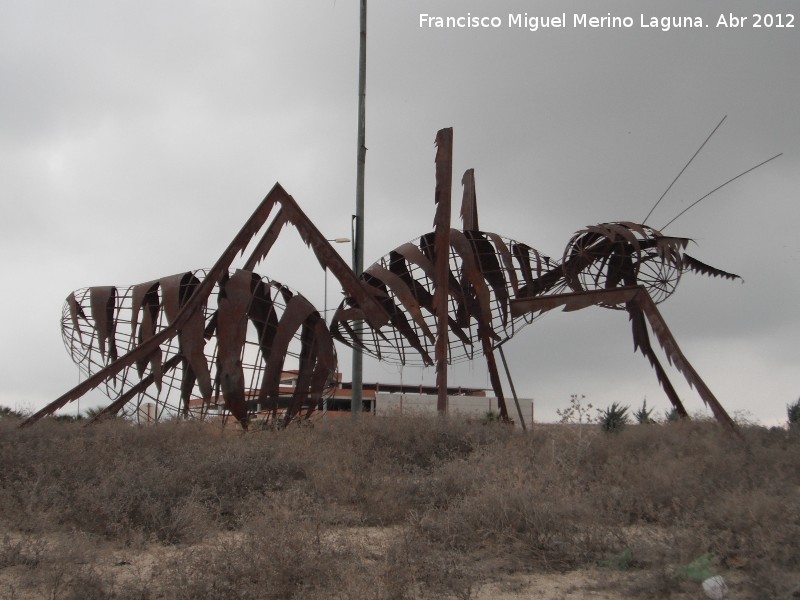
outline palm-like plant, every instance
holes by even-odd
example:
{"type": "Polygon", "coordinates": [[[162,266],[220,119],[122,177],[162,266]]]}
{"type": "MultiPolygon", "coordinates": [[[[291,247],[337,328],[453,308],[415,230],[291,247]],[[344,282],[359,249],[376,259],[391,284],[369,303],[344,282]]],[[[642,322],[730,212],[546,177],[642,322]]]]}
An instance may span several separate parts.
{"type": "Polygon", "coordinates": [[[623,406],[615,402],[604,410],[600,412],[599,419],[602,429],[607,432],[620,432],[629,421],[628,406],[623,406]]]}
{"type": "Polygon", "coordinates": [[[787,405],[787,412],[788,424],[790,429],[796,429],[800,428],[800,398],[792,404],[787,405]]]}
{"type": "Polygon", "coordinates": [[[8,407],[4,406],[0,406],[0,418],[10,417],[13,418],[21,418],[22,416],[20,413],[8,407]]]}
{"type": "Polygon", "coordinates": [[[646,399],[643,400],[642,407],[633,413],[636,420],[639,424],[651,424],[656,422],[652,417],[653,408],[648,409],[646,405],[646,399]]]}

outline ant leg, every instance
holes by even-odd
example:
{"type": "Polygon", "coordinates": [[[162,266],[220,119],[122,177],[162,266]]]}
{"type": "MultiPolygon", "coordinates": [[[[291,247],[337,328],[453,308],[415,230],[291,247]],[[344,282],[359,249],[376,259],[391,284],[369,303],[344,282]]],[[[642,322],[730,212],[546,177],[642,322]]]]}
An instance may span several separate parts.
{"type": "Polygon", "coordinates": [[[740,433],[737,426],[683,354],[655,304],[645,289],[641,288],[640,292],[634,300],[647,318],[651,328],[671,363],[683,374],[690,386],[696,387],[698,393],[705,403],[711,410],[717,420],[733,432],[740,433]]]}
{"type": "Polygon", "coordinates": [[[485,327],[479,327],[481,340],[484,354],[487,363],[491,384],[498,401],[498,405],[501,419],[505,422],[510,422],[504,396],[490,339],[485,327]]]}
{"type": "Polygon", "coordinates": [[[688,414],[653,350],[650,340],[645,321],[645,317],[642,310],[632,302],[628,304],[627,309],[629,313],[632,325],[634,344],[634,350],[641,350],[650,363],[651,367],[655,370],[658,381],[671,402],[676,411],[681,418],[689,418],[688,414]]]}
{"type": "Polygon", "coordinates": [[[628,286],[613,289],[576,292],[522,299],[512,300],[512,318],[531,312],[542,313],[560,307],[565,311],[579,310],[594,305],[632,305],[644,315],[669,361],[685,378],[689,385],[695,388],[703,401],[711,410],[717,420],[731,431],[738,432],[738,428],[702,379],[683,354],[652,299],[643,286],[628,286]]]}
{"type": "MultiPolygon", "coordinates": [[[[151,373],[140,380],[141,381],[96,414],[86,425],[90,425],[112,417],[118,413],[132,398],[146,390],[156,379],[155,373],[151,373]]],[[[167,373],[179,365],[183,359],[182,354],[177,354],[163,364],[163,374],[167,373]]]]}

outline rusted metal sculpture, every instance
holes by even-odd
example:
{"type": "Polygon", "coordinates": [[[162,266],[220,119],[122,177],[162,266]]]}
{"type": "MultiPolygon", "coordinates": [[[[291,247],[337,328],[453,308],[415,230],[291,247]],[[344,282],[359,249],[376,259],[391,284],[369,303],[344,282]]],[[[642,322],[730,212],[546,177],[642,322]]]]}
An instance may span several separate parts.
{"type": "Polygon", "coordinates": [[[114,413],[146,394],[165,407],[170,394],[180,396],[172,407],[184,415],[196,404],[201,414],[215,404],[221,404],[246,428],[252,414],[260,409],[287,420],[314,412],[337,364],[332,338],[382,359],[402,364],[436,365],[440,410],[446,410],[446,364],[484,355],[503,419],[509,419],[494,355],[511,336],[542,314],[559,307],[569,311],[594,306],[626,310],[632,323],[634,346],[646,356],[678,414],[689,416],[652,348],[647,323],[668,358],[725,427],[737,427],[680,350],[656,306],[672,294],[682,274],[688,271],[735,280],[739,276],[707,265],[684,253],[690,239],[668,236],[646,225],[623,221],[584,228],[571,238],[561,259],[551,259],[528,245],[479,229],[473,170],[463,175],[462,230],[450,227],[450,201],[452,162],[452,129],[437,133],[435,230],[397,248],[356,276],[280,184],[276,184],[212,268],[160,279],[124,289],[102,287],[85,289],[68,296],[63,320],[65,340],[87,379],[28,419],[27,424],[51,413],[95,387],[103,384],[114,400],[97,418],[114,413]],[[327,328],[319,313],[300,295],[253,272],[286,224],[292,224],[319,260],[341,283],[345,296],[327,328]],[[299,348],[297,385],[290,403],[279,407],[280,378],[292,337],[299,348]],[[234,259],[260,231],[262,236],[241,269],[230,270],[234,259]]]}
{"type": "MultiPolygon", "coordinates": [[[[128,363],[119,374],[103,381],[106,394],[114,400],[100,415],[114,414],[131,402],[141,405],[147,398],[157,414],[142,416],[160,419],[165,413],[205,417],[209,411],[223,408],[244,424],[258,411],[276,418],[279,409],[295,414],[318,403],[336,367],[334,346],[323,320],[309,302],[283,285],[260,276],[250,270],[238,270],[224,274],[173,337],[153,347],[152,351],[128,363]],[[288,353],[299,361],[300,367],[292,399],[286,406],[279,406],[281,376],[288,353]]],[[[181,310],[209,275],[201,270],[171,276],[122,289],[114,287],[92,287],[73,292],[66,300],[62,317],[62,332],[73,359],[87,378],[118,361],[120,350],[130,352],[176,322],[181,310]]]]}

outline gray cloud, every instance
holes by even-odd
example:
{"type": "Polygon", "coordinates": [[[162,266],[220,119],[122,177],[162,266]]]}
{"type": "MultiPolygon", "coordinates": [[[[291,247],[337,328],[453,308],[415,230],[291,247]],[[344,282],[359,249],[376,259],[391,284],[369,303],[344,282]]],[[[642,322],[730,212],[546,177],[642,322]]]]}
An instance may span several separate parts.
{"type": "MultiPolygon", "coordinates": [[[[655,212],[650,223],[661,225],[720,183],[779,151],[785,156],[709,198],[668,228],[698,241],[691,253],[702,261],[742,274],[745,285],[689,276],[662,310],[683,348],[727,408],[749,410],[767,422],[783,419],[785,404],[797,398],[798,274],[798,207],[800,42],[795,29],[687,30],[429,30],[418,28],[420,11],[444,15],[578,12],[701,16],[713,23],[719,13],[796,12],[795,2],[621,2],[494,2],[429,0],[370,4],[367,114],[367,261],[430,229],[433,213],[433,137],[439,127],[455,127],[455,171],[475,167],[482,226],[558,256],[574,230],[592,222],[642,218],[723,114],[729,119],[655,212]]],[[[40,406],[76,382],[76,371],[61,346],[57,326],[63,298],[72,289],[93,284],[128,284],[211,263],[273,183],[278,180],[331,236],[348,235],[354,203],[358,3],[354,2],[91,2],[42,2],[5,2],[0,11],[0,191],[6,228],[0,243],[6,278],[0,308],[0,337],[6,376],[0,404],[40,406]]],[[[633,355],[626,314],[597,309],[549,316],[520,333],[507,347],[519,392],[537,399],[546,418],[573,393],[584,393],[597,405],[613,401],[667,405],[645,360],[633,355]]],[[[312,258],[292,269],[279,256],[269,273],[321,303],[322,275],[312,258]]],[[[398,372],[368,359],[368,377],[433,380],[433,373],[398,372]]],[[[483,364],[477,363],[453,371],[452,380],[488,386],[483,364]]],[[[701,401],[687,390],[688,405],[699,410],[701,401]]],[[[341,351],[342,367],[349,376],[347,352],[341,351]]],[[[287,253],[303,246],[287,240],[287,253]]]]}

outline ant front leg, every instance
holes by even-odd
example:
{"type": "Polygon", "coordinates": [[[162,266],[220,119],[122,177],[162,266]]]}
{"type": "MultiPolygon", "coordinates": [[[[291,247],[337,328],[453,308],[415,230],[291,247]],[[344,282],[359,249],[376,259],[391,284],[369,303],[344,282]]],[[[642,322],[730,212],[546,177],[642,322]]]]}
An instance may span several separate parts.
{"type": "Polygon", "coordinates": [[[641,349],[656,371],[659,380],[673,404],[679,412],[683,408],[662,367],[654,356],[644,322],[645,317],[668,359],[684,376],[689,385],[697,390],[701,398],[711,410],[717,420],[730,430],[738,433],[738,428],[702,379],[683,354],[651,297],[643,286],[629,286],[605,290],[592,290],[523,299],[511,300],[512,317],[517,317],[531,312],[541,313],[561,307],[567,312],[598,305],[618,305],[625,304],[633,322],[633,330],[635,349],[641,349]]]}
{"type": "Polygon", "coordinates": [[[655,370],[657,378],[678,415],[682,418],[689,418],[688,412],[687,412],[665,372],[652,347],[645,320],[645,315],[638,303],[632,301],[625,304],[630,317],[634,342],[634,350],[640,350],[648,359],[653,369],[655,370]]]}

